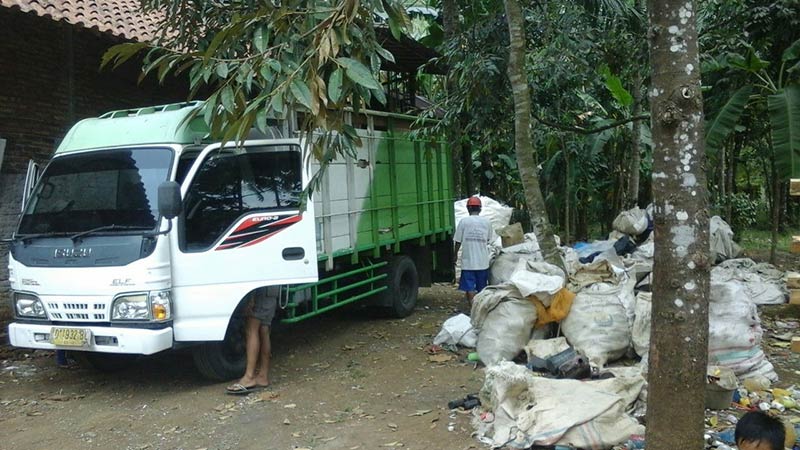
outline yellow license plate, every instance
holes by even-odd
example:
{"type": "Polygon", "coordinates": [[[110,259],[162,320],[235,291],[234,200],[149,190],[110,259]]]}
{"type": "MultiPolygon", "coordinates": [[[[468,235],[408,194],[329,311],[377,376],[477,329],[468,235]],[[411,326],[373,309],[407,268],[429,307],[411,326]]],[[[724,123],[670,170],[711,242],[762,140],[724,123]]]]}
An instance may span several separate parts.
{"type": "Polygon", "coordinates": [[[88,345],[91,334],[90,330],[75,328],[54,328],[51,329],[51,343],[55,345],[83,347],[88,345]]]}

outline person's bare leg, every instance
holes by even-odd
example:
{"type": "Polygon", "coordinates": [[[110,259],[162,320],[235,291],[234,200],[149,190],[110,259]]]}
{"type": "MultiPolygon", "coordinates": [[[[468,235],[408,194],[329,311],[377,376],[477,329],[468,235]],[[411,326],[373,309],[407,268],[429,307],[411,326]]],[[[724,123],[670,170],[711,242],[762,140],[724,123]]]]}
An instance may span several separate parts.
{"type": "Polygon", "coordinates": [[[257,384],[257,379],[258,359],[261,352],[261,343],[260,334],[261,322],[257,319],[253,317],[247,317],[246,322],[246,368],[243,376],[238,383],[246,387],[250,387],[257,384]]]}
{"type": "Polygon", "coordinates": [[[468,291],[470,292],[466,292],[466,296],[468,304],[471,308],[473,300],[476,295],[476,292],[472,291],[468,291]]]}
{"type": "Polygon", "coordinates": [[[259,327],[258,333],[260,340],[260,349],[258,366],[258,370],[254,381],[257,385],[264,386],[269,385],[269,374],[271,355],[271,344],[269,332],[269,327],[263,325],[259,327]]]}

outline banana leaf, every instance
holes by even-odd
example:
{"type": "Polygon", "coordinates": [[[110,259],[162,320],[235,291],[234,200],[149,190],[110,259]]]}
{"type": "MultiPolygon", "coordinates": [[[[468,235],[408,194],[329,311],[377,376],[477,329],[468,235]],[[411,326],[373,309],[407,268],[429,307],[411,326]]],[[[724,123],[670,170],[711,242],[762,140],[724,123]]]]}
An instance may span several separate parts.
{"type": "Polygon", "coordinates": [[[716,116],[709,125],[706,134],[705,146],[707,154],[715,154],[720,148],[727,137],[734,129],[747,103],[752,90],[752,85],[747,85],[736,91],[720,110],[716,116]]]}
{"type": "Polygon", "coordinates": [[[767,100],[772,131],[772,141],[775,154],[775,160],[778,173],[781,179],[800,178],[800,86],[792,85],[780,90],[776,94],[768,96],[767,100]]]}

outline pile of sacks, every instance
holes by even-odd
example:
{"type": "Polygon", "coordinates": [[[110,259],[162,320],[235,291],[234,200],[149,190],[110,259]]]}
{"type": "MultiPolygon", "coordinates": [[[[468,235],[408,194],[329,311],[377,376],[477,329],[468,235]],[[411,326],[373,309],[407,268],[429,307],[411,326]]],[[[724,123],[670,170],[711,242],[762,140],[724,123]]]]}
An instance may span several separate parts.
{"type": "MultiPolygon", "coordinates": [[[[636,208],[621,214],[614,222],[615,230],[606,241],[598,241],[573,248],[561,247],[567,272],[543,261],[534,235],[524,235],[522,243],[506,247],[496,246],[490,273],[490,286],[475,297],[468,325],[466,316],[459,319],[462,328],[457,334],[476,346],[478,355],[488,369],[481,399],[486,412],[475,417],[480,439],[497,447],[505,445],[522,448],[535,444],[548,445],[568,442],[583,448],[605,448],[641,431],[633,415],[644,411],[652,297],[649,291],[653,261],[652,221],[650,212],[636,208]],[[527,367],[510,362],[551,333],[548,324],[558,322],[558,331],[572,347],[598,369],[625,356],[641,356],[642,362],[615,375],[618,381],[599,380],[586,382],[535,377],[527,367]],[[484,419],[491,412],[491,422],[484,419]]],[[[760,348],[762,332],[756,304],[781,303],[787,301],[782,272],[771,266],[746,259],[733,259],[740,251],[732,240],[732,230],[716,216],[712,221],[712,246],[720,264],[713,269],[709,317],[709,363],[732,369],[740,379],[758,376],[774,381],[778,376],[760,348]]]]}
{"type": "Polygon", "coordinates": [[[605,369],[613,377],[583,381],[535,376],[527,367],[512,362],[524,349],[530,363],[533,356],[546,358],[571,346],[597,367],[624,356],[630,348],[635,314],[634,280],[623,267],[614,266],[621,261],[610,254],[601,256],[568,275],[560,268],[539,260],[540,254],[527,252],[524,245],[501,250],[491,272],[493,283],[475,297],[471,312],[472,326],[478,331],[477,352],[482,362],[487,365],[486,379],[480,397],[484,412],[475,414],[474,423],[480,440],[495,447],[527,448],[533,445],[571,444],[580,448],[595,449],[607,448],[644,431],[633,415],[643,410],[646,381],[640,367],[605,369]],[[545,340],[550,330],[548,324],[556,322],[565,338],[545,340]]]}

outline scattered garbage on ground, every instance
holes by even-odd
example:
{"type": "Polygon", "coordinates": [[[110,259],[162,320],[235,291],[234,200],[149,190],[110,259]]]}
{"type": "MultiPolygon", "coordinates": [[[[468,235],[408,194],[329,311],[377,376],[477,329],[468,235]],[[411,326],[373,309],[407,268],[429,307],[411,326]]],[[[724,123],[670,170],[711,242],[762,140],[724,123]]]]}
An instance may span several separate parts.
{"type": "MultiPolygon", "coordinates": [[[[452,401],[449,408],[471,410],[477,439],[492,448],[612,449],[645,449],[643,418],[646,412],[648,359],[652,297],[650,290],[654,254],[652,208],[626,210],[615,219],[609,239],[560,247],[567,272],[543,261],[534,234],[524,234],[518,224],[508,224],[511,214],[495,201],[484,197],[499,240],[491,245],[490,285],[475,296],[469,318],[462,314],[447,320],[434,343],[477,349],[466,360],[479,360],[485,367],[484,385],[478,394],[452,401]]],[[[787,416],[787,448],[795,448],[795,424],[800,425],[800,389],[773,387],[779,377],[761,345],[767,335],[770,346],[796,367],[800,359],[800,322],[769,322],[765,331],[757,306],[787,303],[787,275],[775,267],[743,258],[729,225],[716,215],[710,220],[711,250],[718,264],[711,270],[711,295],[709,307],[709,361],[706,396],[708,449],[736,449],[731,437],[739,415],[754,409],[787,416]]]]}

